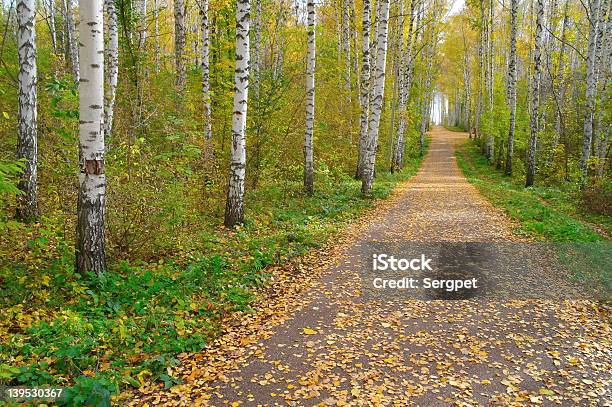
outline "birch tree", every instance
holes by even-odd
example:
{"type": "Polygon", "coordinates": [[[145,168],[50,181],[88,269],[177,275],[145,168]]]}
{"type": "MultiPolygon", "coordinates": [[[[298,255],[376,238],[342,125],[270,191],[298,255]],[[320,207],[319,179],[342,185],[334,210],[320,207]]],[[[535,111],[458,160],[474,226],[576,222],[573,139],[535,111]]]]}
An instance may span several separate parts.
{"type": "Polygon", "coordinates": [[[37,58],[35,19],[36,15],[36,0],[18,0],[16,6],[18,59],[19,63],[18,84],[19,91],[18,102],[18,126],[17,159],[24,159],[24,170],[18,185],[23,194],[20,198],[17,214],[18,218],[25,221],[32,221],[37,219],[39,215],[38,208],[37,179],[37,152],[38,148],[37,131],[37,58]]]}
{"type": "Polygon", "coordinates": [[[540,89],[541,81],[541,52],[543,37],[543,27],[544,9],[543,0],[536,0],[536,14],[535,41],[534,56],[533,87],[531,97],[531,107],[530,136],[529,148],[527,162],[526,187],[532,186],[534,182],[536,166],[536,157],[539,122],[540,89]]]}
{"type": "Polygon", "coordinates": [[[398,105],[399,119],[395,142],[394,154],[392,163],[391,170],[401,170],[403,166],[403,157],[405,145],[404,137],[407,123],[407,113],[406,108],[411,87],[413,66],[412,57],[412,44],[413,22],[416,2],[417,4],[419,0],[412,0],[410,9],[409,18],[407,40],[405,55],[402,62],[402,68],[400,71],[401,84],[398,105]]]}
{"type": "Polygon", "coordinates": [[[104,135],[106,141],[112,133],[117,84],[118,78],[118,66],[119,44],[118,21],[115,0],[104,0],[107,15],[108,33],[107,68],[107,75],[108,91],[105,99],[104,135]]]}
{"type": "Polygon", "coordinates": [[[304,142],[304,189],[307,194],[312,194],[314,191],[313,181],[314,175],[313,150],[313,137],[315,106],[315,74],[316,52],[316,16],[314,0],[308,0],[307,9],[308,50],[306,76],[306,126],[304,142]]]}
{"type": "Polygon", "coordinates": [[[100,275],[106,270],[104,221],[105,215],[105,180],[104,155],[105,149],[103,133],[104,77],[104,53],[103,0],[82,1],[79,8],[80,22],[80,61],[79,104],[80,122],[79,131],[79,162],[80,166],[79,183],[79,192],[77,204],[76,253],[76,270],[84,275],[90,272],[100,275]]]}
{"type": "Polygon", "coordinates": [[[363,0],[362,31],[362,66],[361,70],[360,117],[360,130],[358,152],[358,161],[356,175],[356,179],[361,179],[363,174],[363,168],[366,155],[366,143],[368,135],[369,114],[370,106],[370,51],[371,5],[370,0],[363,0]]]}
{"type": "Polygon", "coordinates": [[[139,47],[142,51],[145,47],[147,36],[147,0],[139,0],[138,8],[139,26],[139,47]]]}
{"type": "Polygon", "coordinates": [[[52,48],[54,53],[56,53],[58,48],[57,43],[56,17],[55,8],[55,0],[48,0],[49,22],[49,26],[52,43],[52,48]]]}
{"type": "Polygon", "coordinates": [[[236,21],[236,62],[234,79],[235,83],[235,92],[233,102],[231,160],[230,167],[224,225],[229,228],[244,221],[244,195],[246,160],[246,133],[250,52],[249,48],[250,14],[250,5],[249,0],[237,0],[236,21]]]}
{"type": "Polygon", "coordinates": [[[586,109],[584,122],[582,154],[580,162],[580,168],[584,178],[588,173],[588,162],[590,157],[593,134],[593,127],[594,121],[597,86],[596,74],[597,40],[601,0],[591,0],[589,3],[589,27],[587,58],[586,65],[586,93],[585,97],[586,109]]]}
{"type": "Polygon", "coordinates": [[[350,104],[351,96],[350,98],[351,82],[351,62],[350,39],[350,31],[349,33],[350,26],[349,19],[350,7],[349,0],[342,0],[343,13],[342,14],[342,47],[345,59],[345,87],[349,94],[346,101],[350,104]]]}
{"type": "Polygon", "coordinates": [[[419,143],[420,145],[420,153],[423,157],[425,146],[425,135],[427,131],[432,100],[432,93],[431,84],[433,73],[433,64],[435,44],[435,30],[433,30],[428,49],[428,61],[425,76],[426,74],[423,99],[421,109],[421,119],[419,143]]]}
{"type": "Polygon", "coordinates": [[[202,29],[202,52],[201,57],[203,102],[204,128],[204,133],[205,139],[210,140],[212,137],[211,102],[210,91],[210,82],[209,78],[210,74],[209,62],[210,50],[209,25],[208,12],[208,0],[201,0],[200,6],[202,29]]]}
{"type": "Polygon", "coordinates": [[[67,35],[67,39],[70,56],[70,59],[74,83],[78,84],[80,79],[79,51],[77,45],[78,39],[77,41],[76,29],[73,11],[74,7],[73,0],[65,0],[65,16],[67,35]]]}
{"type": "Polygon", "coordinates": [[[516,71],[517,57],[516,52],[517,28],[518,0],[511,0],[510,19],[510,51],[509,60],[508,85],[508,94],[509,100],[508,102],[510,110],[509,127],[506,166],[505,171],[506,175],[512,175],[513,157],[513,150],[515,133],[516,111],[516,101],[517,93],[516,89],[517,77],[517,69],[516,71]]]}
{"type": "Polygon", "coordinates": [[[174,11],[175,33],[175,57],[176,79],[176,87],[178,92],[181,93],[185,87],[186,81],[186,69],[184,52],[185,52],[186,39],[185,18],[185,5],[184,0],[174,0],[174,11]]]}
{"type": "Polygon", "coordinates": [[[377,52],[376,65],[374,77],[375,82],[374,85],[372,101],[372,110],[368,127],[368,135],[365,152],[366,155],[363,168],[362,193],[367,196],[371,195],[372,186],[373,182],[380,121],[384,98],[386,61],[387,55],[388,31],[389,9],[390,4],[389,0],[380,0],[380,12],[378,21],[377,40],[377,52]]]}

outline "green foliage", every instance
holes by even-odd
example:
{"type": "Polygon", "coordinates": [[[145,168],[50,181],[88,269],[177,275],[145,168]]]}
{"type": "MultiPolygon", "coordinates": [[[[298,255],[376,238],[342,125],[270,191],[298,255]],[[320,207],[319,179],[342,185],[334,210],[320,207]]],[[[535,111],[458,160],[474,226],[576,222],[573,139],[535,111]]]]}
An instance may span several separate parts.
{"type": "MultiPolygon", "coordinates": [[[[71,385],[62,403],[69,405],[109,405],[112,396],[127,386],[139,386],[148,381],[162,381],[167,388],[181,381],[170,373],[177,364],[176,354],[201,350],[221,330],[221,321],[231,313],[250,312],[257,290],[269,282],[268,265],[281,262],[320,246],[376,200],[388,196],[398,182],[409,178],[419,168],[420,160],[416,154],[408,152],[406,169],[396,174],[380,172],[377,178],[372,199],[363,199],[359,191],[360,182],[322,163],[317,166],[316,177],[318,188],[313,196],[303,195],[301,181],[292,181],[280,186],[268,185],[249,192],[248,221],[231,235],[205,225],[199,235],[190,231],[190,244],[171,256],[151,261],[127,261],[113,262],[109,271],[100,278],[91,275],[85,278],[74,272],[72,246],[63,233],[61,227],[46,220],[41,227],[15,223],[9,236],[28,236],[20,259],[3,256],[0,266],[0,352],[4,356],[0,371],[0,383],[14,385],[71,385]]],[[[167,228],[173,228],[185,216],[166,213],[167,228]]],[[[180,211],[182,190],[170,190],[168,195],[175,199],[174,209],[180,211]]],[[[9,241],[6,247],[17,248],[17,242],[9,241]]]]}
{"type": "MultiPolygon", "coordinates": [[[[605,239],[582,219],[582,215],[576,206],[578,189],[571,191],[564,191],[548,187],[524,188],[522,180],[517,177],[506,177],[499,171],[492,170],[486,158],[481,155],[477,146],[470,144],[457,151],[458,164],[468,179],[478,187],[480,191],[496,205],[500,206],[513,218],[520,222],[520,228],[518,232],[533,237],[558,242],[590,242],[605,239]]],[[[588,219],[602,221],[601,228],[609,228],[609,219],[597,218],[591,215],[588,219]]]]}
{"type": "Polygon", "coordinates": [[[2,162],[0,160],[0,204],[2,204],[5,198],[22,194],[22,191],[18,189],[17,185],[18,181],[18,176],[24,171],[24,161],[2,162]]]}

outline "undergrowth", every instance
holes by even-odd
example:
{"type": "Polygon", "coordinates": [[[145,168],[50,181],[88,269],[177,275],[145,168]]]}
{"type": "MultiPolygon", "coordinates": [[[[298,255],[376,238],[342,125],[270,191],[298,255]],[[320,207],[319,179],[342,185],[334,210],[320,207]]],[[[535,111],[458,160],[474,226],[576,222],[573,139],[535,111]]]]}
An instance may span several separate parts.
{"type": "Polygon", "coordinates": [[[91,275],[84,277],[74,271],[73,244],[63,225],[54,224],[53,218],[44,218],[39,224],[27,225],[4,218],[0,224],[4,231],[0,240],[3,252],[0,269],[0,385],[65,386],[68,390],[62,403],[69,405],[109,405],[112,396],[127,386],[137,387],[151,381],[162,381],[167,388],[181,381],[171,373],[179,353],[199,351],[222,331],[222,321],[233,312],[249,312],[260,287],[270,282],[266,266],[282,262],[320,246],[378,199],[386,198],[398,182],[408,179],[419,167],[420,159],[415,155],[407,158],[408,165],[402,172],[391,174],[379,171],[371,199],[363,199],[358,191],[361,183],[347,176],[334,176],[322,164],[317,171],[317,192],[312,196],[304,195],[298,182],[262,187],[248,194],[247,222],[230,233],[202,215],[200,224],[192,225],[189,247],[174,248],[174,255],[146,261],[110,259],[109,271],[100,278],[91,275]]]}

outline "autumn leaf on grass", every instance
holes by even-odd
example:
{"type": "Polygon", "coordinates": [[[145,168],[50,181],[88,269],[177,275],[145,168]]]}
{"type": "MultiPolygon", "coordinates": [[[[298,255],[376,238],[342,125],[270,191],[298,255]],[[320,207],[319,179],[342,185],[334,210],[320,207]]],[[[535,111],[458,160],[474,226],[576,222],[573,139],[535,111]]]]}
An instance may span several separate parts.
{"type": "Polygon", "coordinates": [[[313,335],[317,334],[317,331],[307,327],[303,329],[303,333],[306,335],[313,335]]]}

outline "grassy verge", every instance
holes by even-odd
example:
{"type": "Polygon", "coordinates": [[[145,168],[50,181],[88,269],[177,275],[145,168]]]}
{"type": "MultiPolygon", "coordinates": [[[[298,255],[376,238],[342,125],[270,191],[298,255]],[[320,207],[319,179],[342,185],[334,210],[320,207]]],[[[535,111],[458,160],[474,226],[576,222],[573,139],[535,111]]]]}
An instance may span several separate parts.
{"type": "Polygon", "coordinates": [[[525,188],[522,179],[505,176],[501,171],[495,170],[481,154],[475,144],[469,142],[457,149],[456,154],[458,165],[470,183],[474,184],[484,196],[496,206],[504,210],[509,217],[516,221],[517,228],[515,232],[538,241],[563,242],[560,246],[560,254],[566,257],[565,264],[569,264],[574,273],[574,278],[589,287],[596,287],[609,295],[612,289],[612,278],[609,265],[605,264],[605,260],[610,254],[610,244],[606,234],[610,229],[610,217],[585,213],[580,210],[580,196],[574,191],[569,191],[551,187],[539,187],[525,188]]]}
{"type": "Polygon", "coordinates": [[[0,272],[0,384],[69,386],[65,405],[108,405],[111,395],[128,386],[139,386],[150,381],[163,381],[167,388],[180,381],[169,373],[178,362],[176,355],[183,352],[199,351],[222,330],[222,321],[233,312],[249,310],[259,288],[271,282],[265,266],[280,264],[323,244],[359,216],[377,200],[386,198],[398,183],[411,177],[420,166],[420,158],[407,157],[408,166],[401,172],[394,174],[379,172],[371,199],[363,199],[359,194],[360,183],[347,176],[335,175],[320,167],[316,177],[317,192],[312,196],[304,196],[299,182],[262,187],[248,195],[248,222],[230,233],[217,225],[203,222],[193,226],[190,250],[178,250],[176,255],[151,261],[133,261],[110,259],[109,271],[101,278],[81,276],[74,272],[73,244],[49,218],[34,226],[9,221],[2,224],[0,272]]]}

